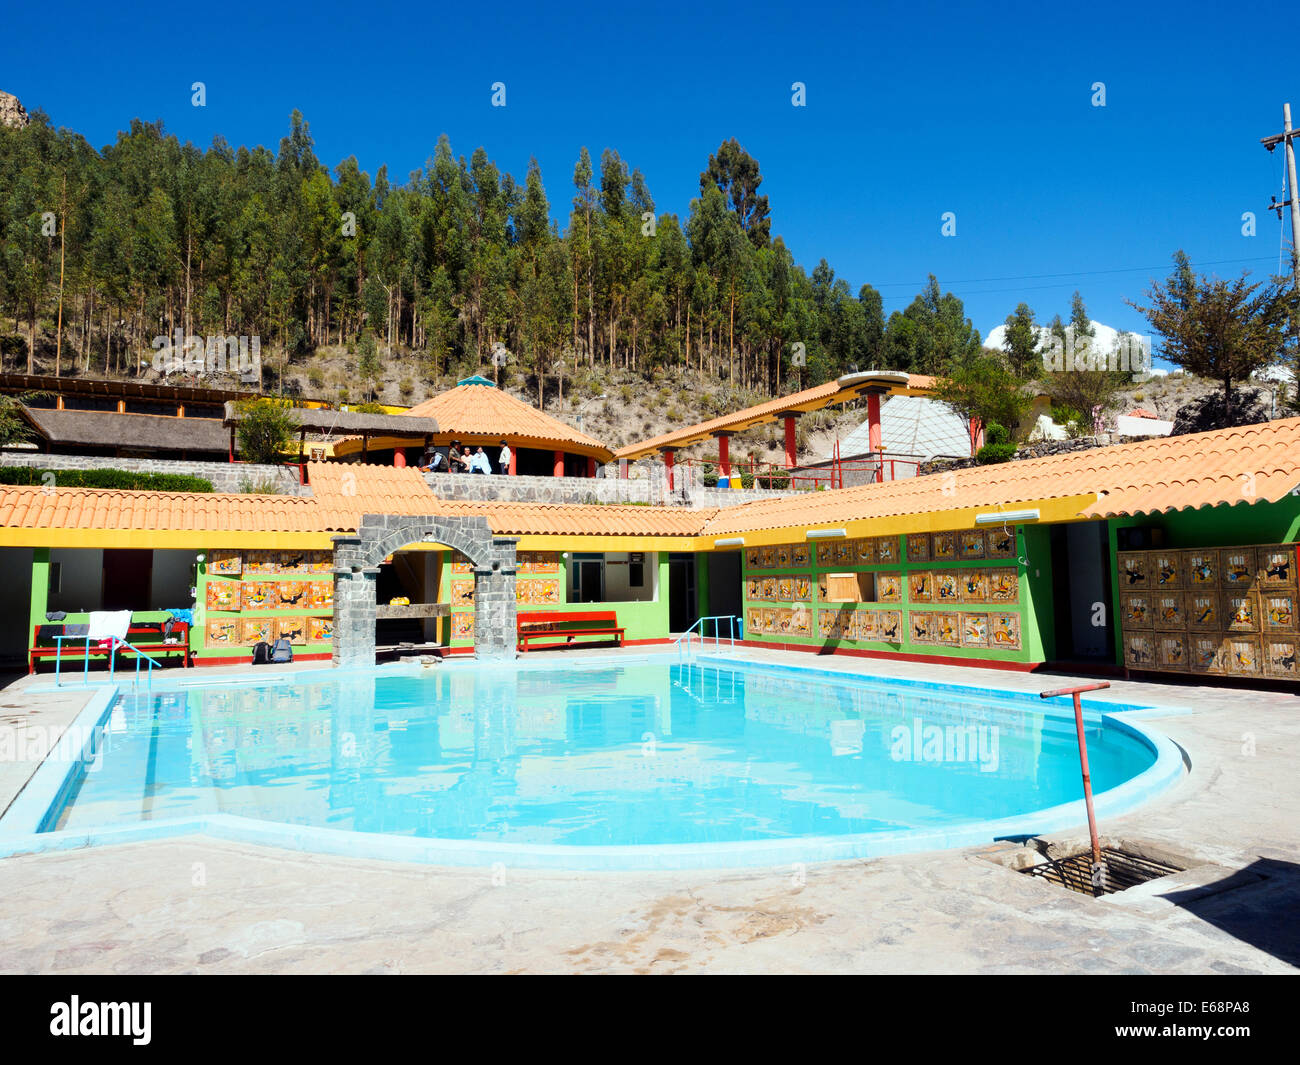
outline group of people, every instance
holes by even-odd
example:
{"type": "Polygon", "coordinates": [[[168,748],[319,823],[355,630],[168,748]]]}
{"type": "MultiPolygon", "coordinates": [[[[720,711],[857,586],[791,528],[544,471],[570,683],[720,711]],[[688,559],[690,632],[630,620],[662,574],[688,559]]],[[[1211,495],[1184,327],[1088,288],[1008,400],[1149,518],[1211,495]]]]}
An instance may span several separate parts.
{"type": "MultiPolygon", "coordinates": [[[[445,457],[440,450],[432,449],[425,454],[425,461],[421,466],[422,472],[439,472],[493,474],[491,461],[481,445],[477,447],[472,452],[459,441],[452,441],[445,457]]],[[[500,441],[501,450],[498,459],[499,467],[502,473],[509,473],[512,459],[511,451],[505,438],[500,441]]]]}

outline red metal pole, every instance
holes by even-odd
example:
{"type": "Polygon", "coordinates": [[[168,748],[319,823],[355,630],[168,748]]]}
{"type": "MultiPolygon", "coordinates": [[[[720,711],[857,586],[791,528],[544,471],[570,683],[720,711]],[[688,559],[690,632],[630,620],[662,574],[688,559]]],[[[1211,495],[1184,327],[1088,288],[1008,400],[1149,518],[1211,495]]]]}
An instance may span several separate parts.
{"type": "Polygon", "coordinates": [[[876,393],[870,393],[867,397],[869,432],[869,448],[871,452],[876,453],[880,451],[882,447],[881,408],[880,395],[876,393]]]}
{"type": "Polygon", "coordinates": [[[785,451],[786,467],[792,469],[797,465],[797,449],[796,420],[794,416],[788,415],[784,418],[785,442],[785,451]]]}
{"type": "Polygon", "coordinates": [[[675,453],[672,449],[665,449],[664,453],[664,460],[667,476],[667,487],[671,492],[674,488],[674,476],[673,469],[675,453]]]}
{"type": "Polygon", "coordinates": [[[1081,692],[1105,689],[1110,687],[1108,681],[1039,693],[1042,698],[1052,698],[1068,694],[1072,696],[1085,799],[1094,865],[1101,863],[1101,853],[1095,815],[1080,697],[1081,692]]]}

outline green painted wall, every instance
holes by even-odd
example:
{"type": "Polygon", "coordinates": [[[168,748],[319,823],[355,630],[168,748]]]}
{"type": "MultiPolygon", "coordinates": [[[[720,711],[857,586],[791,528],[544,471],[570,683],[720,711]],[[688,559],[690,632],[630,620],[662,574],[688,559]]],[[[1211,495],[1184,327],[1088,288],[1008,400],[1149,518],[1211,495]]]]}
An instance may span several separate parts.
{"type": "MultiPolygon", "coordinates": [[[[901,610],[903,640],[898,642],[866,641],[826,638],[819,635],[819,614],[825,611],[840,612],[847,605],[806,603],[813,613],[813,636],[753,634],[746,627],[746,638],[761,642],[896,652],[951,658],[1030,663],[1043,660],[1043,642],[1038,632],[1040,618],[1050,619],[1050,554],[1035,537],[1033,563],[1042,560],[1032,591],[1026,573],[1034,568],[1019,565],[1016,559],[933,561],[912,561],[906,556],[906,536],[897,537],[900,562],[870,565],[821,562],[820,553],[814,550],[811,567],[789,567],[781,569],[750,569],[747,551],[741,578],[744,583],[751,577],[811,575],[814,587],[820,575],[831,572],[902,572],[903,598],[901,603],[857,604],[855,610],[901,610]],[[909,620],[911,610],[953,613],[1019,613],[1021,620],[1021,646],[1018,650],[989,647],[951,647],[912,641],[909,620]],[[915,570],[958,571],[979,568],[1015,568],[1019,571],[1017,604],[953,604],[915,603],[911,600],[910,575],[915,570]]],[[[747,619],[750,608],[794,607],[795,603],[748,599],[747,587],[742,585],[747,619]]],[[[1024,528],[1017,526],[1018,557],[1027,558],[1024,528]]],[[[1035,530],[1045,537],[1047,529],[1035,530]]]]}
{"type": "MultiPolygon", "coordinates": [[[[209,647],[204,646],[206,634],[206,619],[272,619],[282,617],[332,617],[333,611],[329,609],[306,610],[293,608],[259,611],[210,611],[206,609],[208,580],[207,553],[205,553],[205,561],[197,564],[195,624],[190,628],[190,646],[193,653],[204,658],[237,659],[251,658],[252,647],[244,644],[209,647]]],[[[308,654],[329,654],[333,647],[328,641],[293,645],[295,655],[308,654]]],[[[279,580],[294,581],[326,579],[329,575],[277,577],[273,575],[258,574],[254,579],[259,582],[279,580]]],[[[215,574],[211,579],[240,582],[241,578],[215,574]]]]}
{"type": "MultiPolygon", "coordinates": [[[[647,552],[647,567],[651,558],[656,560],[657,580],[656,597],[653,601],[631,602],[600,602],[573,604],[568,601],[568,572],[571,559],[567,553],[561,556],[559,574],[517,574],[517,581],[558,579],[561,602],[553,605],[519,604],[518,609],[530,612],[561,612],[573,610],[615,611],[619,625],[625,629],[624,641],[657,640],[666,639],[669,633],[669,564],[667,552],[647,552]]],[[[450,602],[451,552],[444,552],[438,591],[438,602],[450,602]]],[[[452,648],[472,647],[474,641],[468,637],[451,638],[452,621],[448,617],[440,628],[443,643],[452,648]]],[[[472,609],[459,608],[453,603],[452,614],[472,614],[472,609]]],[[[457,579],[463,579],[466,575],[457,574],[457,579]]],[[[593,636],[587,642],[596,642],[593,636]]]]}

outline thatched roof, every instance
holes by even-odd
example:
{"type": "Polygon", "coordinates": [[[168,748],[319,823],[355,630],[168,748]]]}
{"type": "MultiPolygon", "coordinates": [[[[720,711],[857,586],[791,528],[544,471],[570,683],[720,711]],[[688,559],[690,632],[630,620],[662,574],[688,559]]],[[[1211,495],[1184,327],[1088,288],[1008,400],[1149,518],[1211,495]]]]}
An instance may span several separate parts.
{"type": "Polygon", "coordinates": [[[156,451],[228,453],[229,434],[215,418],[181,418],[143,414],[32,408],[23,406],[21,411],[40,436],[52,446],[89,446],[101,448],[120,448],[156,451]]]}
{"type": "Polygon", "coordinates": [[[179,403],[215,403],[250,394],[234,390],[144,382],[138,379],[122,380],[103,380],[91,378],[13,373],[0,373],[0,393],[19,394],[30,392],[46,392],[51,394],[100,396],[116,399],[135,399],[179,403]]]}
{"type": "MultiPolygon", "coordinates": [[[[289,408],[287,412],[300,426],[310,432],[330,435],[353,434],[418,437],[439,432],[437,419],[433,418],[308,408],[289,408]]],[[[223,425],[237,426],[243,415],[236,403],[226,402],[223,425]]]]}

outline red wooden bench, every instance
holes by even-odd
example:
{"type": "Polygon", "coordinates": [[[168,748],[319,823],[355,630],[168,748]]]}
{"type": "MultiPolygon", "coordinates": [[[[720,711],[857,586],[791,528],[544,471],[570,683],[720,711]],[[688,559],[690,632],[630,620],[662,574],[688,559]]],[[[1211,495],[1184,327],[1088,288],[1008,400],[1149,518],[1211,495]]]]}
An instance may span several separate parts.
{"type": "Polygon", "coordinates": [[[574,612],[552,611],[534,611],[517,613],[517,626],[518,644],[521,651],[528,651],[530,641],[559,638],[568,644],[574,636],[612,636],[619,646],[623,645],[625,629],[617,624],[618,620],[616,611],[584,611],[574,612]],[[581,627],[561,627],[575,625],[581,627]]]}
{"type": "MultiPolygon", "coordinates": [[[[169,635],[180,642],[165,643],[162,628],[164,622],[140,623],[128,628],[126,642],[142,652],[156,654],[182,654],[185,668],[191,666],[191,653],[189,645],[189,624],[181,621],[175,623],[169,635]],[[154,637],[153,642],[144,642],[142,637],[154,637]]],[[[29,654],[29,674],[35,672],[38,659],[56,657],[60,653],[57,645],[37,645],[42,635],[48,638],[63,633],[51,631],[65,628],[55,623],[48,623],[34,627],[29,654]]],[[[87,649],[84,637],[63,639],[62,661],[74,660],[79,661],[86,656],[87,649]]],[[[109,655],[109,648],[93,640],[89,648],[90,655],[109,655]]],[[[118,653],[129,655],[133,653],[131,649],[122,649],[119,644],[118,653]]]]}

